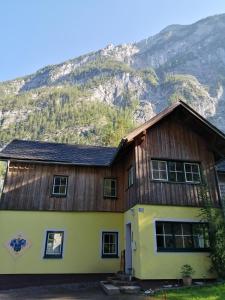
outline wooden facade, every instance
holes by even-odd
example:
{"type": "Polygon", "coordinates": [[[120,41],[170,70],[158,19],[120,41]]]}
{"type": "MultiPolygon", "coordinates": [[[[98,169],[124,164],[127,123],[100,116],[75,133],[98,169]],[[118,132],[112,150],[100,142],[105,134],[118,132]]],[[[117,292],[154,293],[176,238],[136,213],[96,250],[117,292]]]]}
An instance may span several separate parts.
{"type": "Polygon", "coordinates": [[[122,194],[124,189],[122,172],[119,165],[115,164],[112,168],[106,167],[83,167],[25,163],[11,162],[9,166],[1,200],[1,209],[18,210],[44,210],[67,211],[113,211],[120,212],[124,210],[124,206],[122,194]],[[54,175],[59,175],[68,176],[68,188],[66,197],[52,197],[51,192],[54,175]],[[106,198],[103,197],[103,180],[108,177],[112,177],[117,178],[118,184],[118,196],[116,199],[106,198]]]}
{"type": "Polygon", "coordinates": [[[213,153],[209,148],[206,140],[178,120],[170,116],[148,130],[145,136],[141,142],[136,141],[135,146],[136,176],[136,190],[138,202],[144,204],[178,205],[191,206],[201,206],[200,191],[201,185],[197,184],[183,183],[161,182],[152,180],[151,169],[151,159],[170,160],[192,162],[196,162],[200,163],[202,174],[203,183],[207,184],[210,192],[210,194],[215,206],[219,206],[219,198],[215,173],[215,162],[213,153]]]}
{"type": "MultiPolygon", "coordinates": [[[[137,135],[133,135],[131,140],[120,150],[117,158],[110,166],[104,167],[71,166],[58,164],[30,163],[10,161],[0,205],[0,209],[17,210],[44,210],[67,211],[109,211],[122,212],[137,204],[149,204],[191,206],[201,207],[203,204],[199,195],[202,184],[162,182],[152,180],[151,169],[151,159],[184,161],[189,162],[199,162],[201,169],[203,182],[207,184],[212,199],[215,206],[219,206],[219,198],[218,185],[216,181],[215,170],[215,153],[205,133],[206,129],[201,130],[199,121],[196,117],[188,123],[190,116],[184,121],[182,114],[171,113],[143,131],[139,131],[137,135]],[[68,176],[68,189],[67,196],[63,198],[51,197],[52,180],[54,175],[63,175],[68,176]],[[117,178],[118,186],[116,199],[103,198],[103,180],[108,177],[117,178]],[[135,174],[134,184],[128,188],[128,170],[130,166],[134,166],[135,174]],[[195,122],[194,128],[189,124],[195,122]]],[[[214,141],[218,141],[216,134],[214,141]]]]}

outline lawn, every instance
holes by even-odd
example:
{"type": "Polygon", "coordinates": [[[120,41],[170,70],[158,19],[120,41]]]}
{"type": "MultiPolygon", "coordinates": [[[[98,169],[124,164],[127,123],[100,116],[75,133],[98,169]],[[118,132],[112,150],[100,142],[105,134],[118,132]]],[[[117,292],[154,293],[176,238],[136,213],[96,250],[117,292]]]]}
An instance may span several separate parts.
{"type": "Polygon", "coordinates": [[[159,300],[163,299],[170,300],[225,300],[225,284],[216,284],[218,285],[214,285],[206,287],[192,287],[178,290],[168,291],[166,293],[166,297],[161,293],[158,294],[153,298],[159,300]]]}

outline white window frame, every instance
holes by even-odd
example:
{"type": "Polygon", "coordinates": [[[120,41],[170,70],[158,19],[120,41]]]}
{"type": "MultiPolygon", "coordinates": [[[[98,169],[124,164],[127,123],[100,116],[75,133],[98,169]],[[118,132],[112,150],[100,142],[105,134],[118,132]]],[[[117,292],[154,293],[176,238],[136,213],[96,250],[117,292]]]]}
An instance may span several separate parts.
{"type": "Polygon", "coordinates": [[[116,198],[117,196],[117,179],[115,178],[104,178],[103,183],[103,196],[106,198],[116,198]],[[113,195],[111,194],[109,195],[105,193],[105,181],[107,180],[114,181],[115,183],[115,194],[113,195]]]}
{"type": "MultiPolygon", "coordinates": [[[[179,161],[169,160],[167,161],[168,160],[151,159],[151,172],[152,180],[157,181],[165,182],[178,183],[187,183],[200,184],[202,181],[201,175],[200,164],[196,162],[190,162],[180,161],[183,164],[184,172],[184,180],[186,180],[181,182],[179,181],[170,181],[169,178],[168,162],[173,162],[178,163],[179,161]],[[165,170],[159,169],[154,169],[153,166],[153,162],[156,162],[165,163],[166,167],[166,169],[165,170]],[[166,179],[158,178],[154,178],[154,171],[158,171],[159,173],[164,171],[165,173],[166,171],[166,179]],[[198,174],[199,178],[199,181],[189,180],[187,178],[187,174],[191,174],[192,176],[192,180],[194,174],[198,174]],[[197,166],[198,170],[198,172],[192,172],[192,166],[197,166]],[[191,172],[187,172],[186,169],[186,165],[190,165],[191,167],[191,172]]],[[[171,171],[171,172],[176,174],[176,180],[177,178],[177,173],[181,173],[181,171],[178,171],[174,170],[176,171],[171,171]]]]}
{"type": "MultiPolygon", "coordinates": [[[[200,224],[204,224],[207,223],[200,220],[192,219],[188,219],[170,218],[156,218],[155,220],[154,218],[152,222],[154,234],[154,254],[157,255],[171,255],[171,253],[179,255],[187,255],[188,252],[188,255],[192,255],[192,254],[196,255],[196,253],[207,253],[208,251],[201,252],[197,251],[181,251],[183,252],[178,251],[172,252],[174,251],[158,251],[157,242],[157,236],[163,236],[164,232],[164,226],[163,229],[163,234],[157,234],[156,231],[156,223],[159,222],[172,222],[177,223],[175,222],[182,223],[200,224]]],[[[166,236],[171,236],[168,234],[166,234],[166,236]]],[[[183,235],[186,236],[190,236],[188,235],[183,235]]],[[[192,235],[195,236],[199,236],[197,235],[192,235]]],[[[164,240],[164,244],[165,246],[165,242],[164,240]]],[[[209,251],[210,253],[210,248],[209,251]]]]}
{"type": "Polygon", "coordinates": [[[105,229],[107,230],[102,230],[100,235],[101,243],[100,251],[101,255],[101,258],[105,259],[106,258],[119,258],[119,231],[117,230],[109,230],[105,229]],[[116,234],[117,238],[116,251],[116,253],[104,253],[104,245],[103,238],[104,234],[116,234]]]}
{"type": "Polygon", "coordinates": [[[189,236],[193,237],[193,234],[191,235],[184,234],[183,225],[184,224],[194,224],[190,222],[182,222],[180,223],[181,225],[181,234],[176,234],[174,235],[175,239],[177,237],[181,237],[182,241],[182,248],[185,249],[185,237],[191,237],[189,236]]]}
{"type": "MultiPolygon", "coordinates": [[[[175,163],[175,170],[168,170],[168,177],[169,179],[169,174],[171,173],[175,173],[175,177],[176,175],[176,181],[169,180],[172,182],[176,182],[178,183],[182,181],[180,181],[177,180],[179,178],[177,177],[178,175],[177,176],[178,172],[180,175],[180,173],[185,174],[185,164],[184,162],[174,161],[168,161],[168,163],[175,163]],[[183,171],[181,171],[177,170],[177,163],[181,163],[183,167],[183,171]]],[[[186,178],[185,176],[185,180],[186,182],[186,178]]],[[[183,183],[183,180],[182,182],[183,183]]]]}
{"type": "Polygon", "coordinates": [[[54,175],[53,179],[52,190],[52,196],[65,197],[66,197],[68,188],[68,176],[64,175],[54,175]],[[55,193],[54,190],[54,188],[57,186],[65,186],[65,193],[55,193]],[[60,184],[61,182],[61,178],[65,178],[66,180],[66,185],[56,185],[55,182],[56,178],[60,178],[60,184]]]}
{"type": "Polygon", "coordinates": [[[156,229],[156,223],[155,221],[155,225],[156,239],[156,245],[157,243],[157,238],[158,236],[162,236],[163,238],[164,249],[165,248],[167,247],[165,247],[166,243],[166,238],[167,236],[170,237],[174,235],[170,234],[166,234],[165,232],[164,225],[163,223],[163,233],[161,234],[157,234],[156,229]]]}
{"type": "Polygon", "coordinates": [[[188,183],[201,183],[201,175],[199,163],[190,163],[190,162],[188,163],[184,162],[184,167],[185,177],[185,181],[188,183]],[[198,167],[198,173],[194,172],[190,171],[192,172],[186,172],[186,165],[192,165],[190,166],[194,165],[198,167]],[[187,174],[185,173],[192,174],[192,178],[193,178],[193,174],[198,174],[199,176],[199,181],[195,181],[193,180],[191,181],[187,180],[187,174]]]}
{"type": "Polygon", "coordinates": [[[43,247],[43,259],[63,259],[64,251],[65,246],[66,234],[64,229],[46,229],[44,234],[43,247]],[[62,237],[61,252],[60,254],[47,254],[46,252],[47,248],[48,234],[51,233],[60,233],[58,232],[63,233],[62,237]]]}
{"type": "Polygon", "coordinates": [[[134,166],[133,165],[129,167],[128,172],[128,188],[130,188],[134,183],[134,166]]]}
{"type": "MultiPolygon", "coordinates": [[[[198,234],[193,234],[193,237],[197,237],[199,244],[203,245],[203,246],[204,247],[199,247],[201,248],[204,248],[205,239],[204,241],[204,235],[198,234]],[[203,241],[203,244],[202,243],[203,241]]],[[[208,233],[209,235],[209,230],[208,233]]]]}
{"type": "Polygon", "coordinates": [[[152,178],[153,180],[162,181],[166,181],[164,182],[168,181],[168,173],[167,161],[155,159],[152,159],[151,162],[151,168],[152,178]],[[153,163],[154,161],[161,162],[165,163],[166,167],[166,170],[159,170],[158,168],[157,170],[153,168],[153,163]],[[166,171],[166,176],[167,178],[165,179],[158,178],[154,178],[153,173],[155,171],[160,171],[158,172],[162,171],[164,172],[166,171]]]}

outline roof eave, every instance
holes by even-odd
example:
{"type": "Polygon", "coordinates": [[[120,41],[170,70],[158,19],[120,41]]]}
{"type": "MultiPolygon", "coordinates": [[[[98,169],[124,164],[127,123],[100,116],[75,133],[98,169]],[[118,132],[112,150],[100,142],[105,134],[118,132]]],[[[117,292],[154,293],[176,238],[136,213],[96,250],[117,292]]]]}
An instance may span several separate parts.
{"type": "Polygon", "coordinates": [[[107,164],[98,164],[82,163],[78,163],[66,162],[58,161],[44,160],[28,159],[22,158],[8,157],[4,157],[0,156],[0,161],[8,161],[26,163],[44,164],[58,165],[75,166],[92,167],[108,167],[110,166],[110,162],[107,164]]]}
{"type": "Polygon", "coordinates": [[[175,110],[179,106],[183,107],[187,110],[193,115],[195,116],[201,121],[208,127],[215,132],[225,140],[225,134],[220,130],[212,124],[209,122],[194,110],[188,105],[184,102],[180,100],[180,101],[166,108],[158,114],[156,115],[147,122],[134,130],[124,138],[129,142],[130,141],[131,141],[137,136],[150,127],[151,127],[162,119],[167,116],[175,110]]]}

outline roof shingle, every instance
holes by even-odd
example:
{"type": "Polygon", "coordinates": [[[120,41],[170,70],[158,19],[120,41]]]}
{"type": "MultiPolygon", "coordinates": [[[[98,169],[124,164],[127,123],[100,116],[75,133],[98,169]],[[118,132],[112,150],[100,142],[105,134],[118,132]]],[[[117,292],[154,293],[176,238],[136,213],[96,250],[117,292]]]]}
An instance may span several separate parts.
{"type": "Polygon", "coordinates": [[[65,144],[45,142],[33,141],[18,140],[14,140],[6,146],[0,153],[0,158],[5,159],[31,160],[40,161],[44,161],[70,164],[77,165],[100,166],[109,166],[116,152],[117,148],[111,147],[91,146],[83,145],[79,145],[65,144]]]}
{"type": "Polygon", "coordinates": [[[118,148],[109,147],[78,145],[64,144],[34,141],[14,140],[4,148],[0,154],[0,159],[7,159],[30,160],[46,162],[70,164],[73,165],[100,166],[109,166],[120,155],[123,150],[129,143],[133,142],[135,137],[153,126],[172,113],[178,114],[182,117],[185,116],[187,124],[200,135],[208,139],[212,137],[214,141],[212,148],[215,154],[216,161],[218,161],[225,158],[225,134],[218,129],[201,116],[185,103],[181,101],[167,108],[144,124],[134,130],[121,140],[121,142],[118,148]]]}

